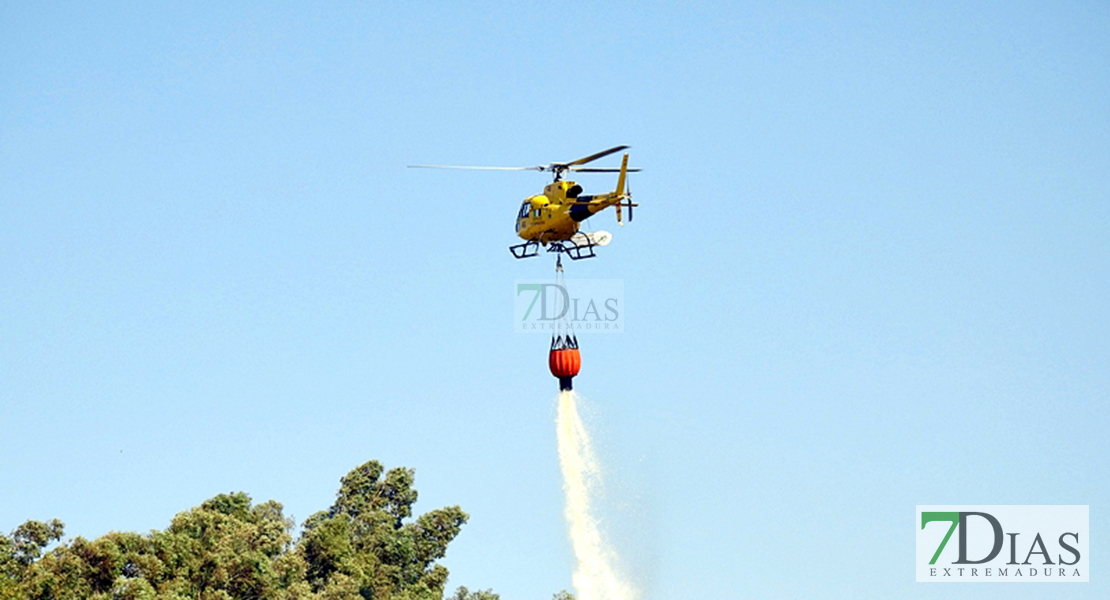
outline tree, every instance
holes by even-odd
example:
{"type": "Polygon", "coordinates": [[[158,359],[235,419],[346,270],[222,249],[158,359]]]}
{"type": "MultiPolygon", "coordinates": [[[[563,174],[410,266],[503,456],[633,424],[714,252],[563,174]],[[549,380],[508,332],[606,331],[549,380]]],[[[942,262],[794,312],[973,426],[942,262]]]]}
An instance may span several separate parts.
{"type": "Polygon", "coordinates": [[[499,600],[500,596],[492,591],[492,589],[481,591],[470,592],[465,586],[460,586],[448,600],[499,600]]]}
{"type": "Polygon", "coordinates": [[[442,598],[448,572],[446,568],[433,562],[445,555],[447,545],[458,533],[469,516],[457,506],[430,511],[407,524],[403,521],[411,516],[417,493],[412,487],[414,473],[411,469],[395,468],[382,475],[383,467],[377,461],[370,461],[344,476],[336,501],[329,510],[315,514],[306,521],[301,548],[307,568],[307,579],[315,592],[326,590],[334,576],[346,586],[354,586],[364,598],[383,599],[399,598],[417,600],[442,598]]]}
{"type": "Polygon", "coordinates": [[[60,540],[64,532],[64,524],[55,518],[49,523],[30,520],[16,528],[9,537],[0,535],[0,600],[21,598],[18,582],[22,575],[42,554],[43,549],[52,542],[60,540]]]}
{"type": "MultiPolygon", "coordinates": [[[[469,517],[457,506],[434,510],[412,519],[412,507],[417,498],[413,469],[397,468],[385,472],[380,462],[370,461],[344,476],[333,507],[309,517],[297,542],[292,541],[293,522],[283,515],[281,504],[271,501],[255,505],[245,493],[222,494],[174,517],[168,529],[147,534],[113,532],[90,542],[80,537],[44,553],[46,546],[62,538],[63,523],[27,521],[8,536],[0,535],[0,600],[87,598],[91,600],[209,600],[246,598],[272,600],[441,600],[448,570],[436,563],[469,517]]],[[[475,597],[475,600],[496,600],[496,594],[475,597]]]]}

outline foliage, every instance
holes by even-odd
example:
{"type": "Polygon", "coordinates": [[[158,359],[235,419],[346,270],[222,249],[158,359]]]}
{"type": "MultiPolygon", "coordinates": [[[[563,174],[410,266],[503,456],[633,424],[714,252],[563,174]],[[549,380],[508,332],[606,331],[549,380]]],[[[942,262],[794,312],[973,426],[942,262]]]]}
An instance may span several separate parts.
{"type": "Polygon", "coordinates": [[[465,586],[460,586],[448,600],[499,600],[500,596],[492,591],[492,589],[481,591],[470,592],[465,586]]]}
{"type": "MultiPolygon", "coordinates": [[[[438,561],[469,516],[456,506],[438,509],[412,519],[412,507],[417,498],[413,469],[395,468],[385,472],[381,464],[372,460],[343,476],[334,506],[309,518],[295,543],[292,536],[294,522],[283,515],[281,504],[271,501],[255,505],[245,493],[222,494],[174,517],[168,529],[144,534],[113,532],[92,541],[79,537],[43,553],[47,546],[63,537],[63,524],[56,520],[49,523],[27,521],[8,536],[0,535],[0,600],[61,600],[65,599],[116,600],[222,600],[241,599],[282,600],[441,600],[448,573],[438,561]]],[[[493,592],[479,592],[466,600],[496,600],[493,592]]]]}

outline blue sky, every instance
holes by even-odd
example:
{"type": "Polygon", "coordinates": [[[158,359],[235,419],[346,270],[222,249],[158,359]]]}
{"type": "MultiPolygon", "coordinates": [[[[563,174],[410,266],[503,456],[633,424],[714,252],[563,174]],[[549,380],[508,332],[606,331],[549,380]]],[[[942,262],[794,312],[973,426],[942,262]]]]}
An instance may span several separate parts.
{"type": "MultiPolygon", "coordinates": [[[[627,333],[582,338],[584,370],[575,382],[607,472],[604,521],[644,598],[818,597],[1039,598],[1044,588],[1017,585],[939,586],[913,583],[913,509],[918,504],[1090,504],[1093,557],[1107,536],[1110,368],[1110,7],[1101,2],[867,3],[345,3],[308,7],[295,3],[5,3],[0,17],[0,531],[30,519],[62,518],[70,536],[165,528],[173,514],[228,490],[280,501],[299,521],[330,504],[343,473],[371,458],[416,469],[421,510],[459,503],[472,517],[446,557],[452,587],[492,588],[506,598],[546,598],[569,585],[573,561],[563,525],[554,429],[556,383],[546,369],[546,339],[511,332],[513,280],[549,276],[551,260],[513,261],[508,252],[517,204],[548,181],[543,174],[407,170],[414,163],[529,165],[569,160],[618,144],[631,144],[637,219],[619,231],[607,213],[590,222],[616,234],[598,259],[568,265],[568,277],[624,280],[627,333]]],[[[1055,598],[1105,598],[1105,562],[1095,561],[1090,583],[1052,589],[1055,598]]],[[[611,190],[612,176],[581,175],[586,192],[611,190]]]]}

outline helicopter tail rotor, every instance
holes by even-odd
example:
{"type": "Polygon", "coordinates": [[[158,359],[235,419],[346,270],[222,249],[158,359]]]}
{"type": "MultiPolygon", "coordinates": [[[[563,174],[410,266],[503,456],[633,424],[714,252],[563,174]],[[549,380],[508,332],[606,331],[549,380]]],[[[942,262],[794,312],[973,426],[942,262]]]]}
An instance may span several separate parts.
{"type": "Polygon", "coordinates": [[[629,223],[633,217],[633,208],[640,205],[631,201],[631,191],[625,194],[625,201],[617,203],[615,206],[617,222],[623,226],[624,222],[622,218],[622,207],[628,208],[628,219],[629,223]]]}

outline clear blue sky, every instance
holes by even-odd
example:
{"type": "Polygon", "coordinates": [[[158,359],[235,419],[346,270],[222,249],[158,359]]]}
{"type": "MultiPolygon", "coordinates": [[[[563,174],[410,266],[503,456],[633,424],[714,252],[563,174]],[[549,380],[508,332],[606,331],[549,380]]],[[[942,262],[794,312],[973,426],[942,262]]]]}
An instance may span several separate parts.
{"type": "MultiPolygon", "coordinates": [[[[414,3],[396,3],[57,3],[0,3],[0,532],[29,519],[62,518],[70,536],[165,528],[174,514],[228,490],[280,501],[299,521],[331,504],[341,475],[367,459],[416,468],[421,510],[459,503],[472,517],[444,560],[454,585],[493,589],[509,599],[545,599],[570,584],[572,557],[564,529],[554,430],[556,384],[546,368],[546,339],[511,333],[513,279],[548,276],[551,260],[513,261],[508,252],[517,203],[547,183],[543,174],[407,170],[411,163],[529,165],[576,158],[616,144],[632,144],[637,220],[618,231],[607,213],[594,225],[617,234],[599,259],[570,265],[568,276],[624,280],[627,334],[582,337],[584,368],[576,383],[607,470],[606,524],[644,598],[1105,598],[1110,396],[1110,10],[1105,2],[861,3],[414,3]],[[921,504],[1090,504],[1093,583],[1061,586],[914,584],[914,506],[921,504]]],[[[587,191],[611,189],[611,175],[581,176],[587,191]]]]}

